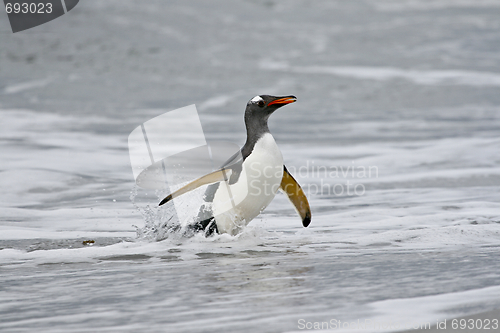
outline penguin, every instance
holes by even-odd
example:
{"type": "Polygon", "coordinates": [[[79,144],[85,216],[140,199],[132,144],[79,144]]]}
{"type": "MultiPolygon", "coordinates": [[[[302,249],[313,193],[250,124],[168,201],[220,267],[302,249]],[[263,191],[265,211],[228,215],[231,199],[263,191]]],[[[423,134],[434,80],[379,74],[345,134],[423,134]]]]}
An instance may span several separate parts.
{"type": "Polygon", "coordinates": [[[308,201],[301,187],[289,172],[284,164],[282,155],[268,127],[268,120],[271,114],[281,107],[297,100],[295,96],[286,96],[278,97],[266,95],[258,95],[247,102],[244,118],[247,135],[246,142],[239,152],[232,157],[219,169],[193,181],[167,196],[158,204],[160,206],[185,193],[204,185],[209,185],[205,192],[204,199],[206,203],[200,210],[196,222],[189,227],[196,232],[201,231],[207,236],[217,233],[235,235],[241,232],[246,225],[263,211],[274,198],[278,190],[286,194],[300,217],[304,228],[310,224],[312,215],[308,201]]]}

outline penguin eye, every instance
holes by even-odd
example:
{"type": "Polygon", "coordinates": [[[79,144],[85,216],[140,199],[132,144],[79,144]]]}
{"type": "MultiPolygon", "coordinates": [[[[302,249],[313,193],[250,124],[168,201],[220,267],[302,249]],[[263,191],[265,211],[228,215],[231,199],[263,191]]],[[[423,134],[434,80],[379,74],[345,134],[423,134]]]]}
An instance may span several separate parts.
{"type": "Polygon", "coordinates": [[[249,103],[253,103],[258,105],[259,107],[263,107],[265,104],[265,102],[262,97],[258,96],[256,96],[250,100],[249,103]]]}

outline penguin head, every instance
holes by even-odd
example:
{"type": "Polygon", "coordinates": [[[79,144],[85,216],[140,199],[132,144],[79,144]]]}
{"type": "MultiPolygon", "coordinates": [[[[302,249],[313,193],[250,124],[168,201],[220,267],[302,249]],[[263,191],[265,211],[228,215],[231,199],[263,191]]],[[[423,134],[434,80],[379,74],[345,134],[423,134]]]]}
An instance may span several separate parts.
{"type": "Polygon", "coordinates": [[[283,106],[294,102],[297,100],[295,96],[284,96],[280,97],[265,95],[258,95],[251,99],[247,104],[246,112],[244,117],[249,117],[268,120],[267,119],[274,111],[283,106]]]}
{"type": "Polygon", "coordinates": [[[247,137],[251,140],[255,140],[263,134],[269,132],[268,125],[268,118],[273,112],[284,105],[292,103],[296,101],[296,96],[286,96],[278,97],[266,95],[258,95],[251,99],[247,104],[244,117],[247,130],[247,137]]]}

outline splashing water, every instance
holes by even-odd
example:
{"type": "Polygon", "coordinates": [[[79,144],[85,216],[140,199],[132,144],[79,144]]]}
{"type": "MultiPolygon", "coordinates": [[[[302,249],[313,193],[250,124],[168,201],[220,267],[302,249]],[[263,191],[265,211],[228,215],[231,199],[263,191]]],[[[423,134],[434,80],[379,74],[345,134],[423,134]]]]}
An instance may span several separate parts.
{"type": "MultiPolygon", "coordinates": [[[[153,241],[159,241],[168,238],[169,234],[180,229],[180,223],[176,217],[175,210],[171,204],[165,209],[161,209],[157,206],[153,206],[149,203],[144,204],[141,195],[145,196],[149,195],[145,192],[141,194],[140,188],[135,184],[131,192],[130,199],[134,207],[142,216],[144,220],[144,227],[139,227],[135,225],[137,239],[153,241]]],[[[159,191],[155,191],[155,195],[159,197],[159,191]]]]}
{"type": "MultiPolygon", "coordinates": [[[[144,197],[148,195],[147,191],[143,193],[136,184],[131,191],[130,199],[134,207],[139,211],[143,218],[145,223],[142,228],[134,225],[138,239],[153,241],[161,241],[170,238],[178,239],[184,237],[192,237],[197,232],[191,227],[195,220],[201,206],[204,205],[206,209],[208,204],[203,201],[204,188],[196,190],[177,199],[176,205],[170,202],[160,207],[156,204],[151,204],[149,199],[144,201],[144,197]],[[182,211],[182,217],[179,216],[178,211],[182,211]]],[[[160,200],[170,193],[157,189],[154,193],[157,200],[156,201],[160,200]]]]}

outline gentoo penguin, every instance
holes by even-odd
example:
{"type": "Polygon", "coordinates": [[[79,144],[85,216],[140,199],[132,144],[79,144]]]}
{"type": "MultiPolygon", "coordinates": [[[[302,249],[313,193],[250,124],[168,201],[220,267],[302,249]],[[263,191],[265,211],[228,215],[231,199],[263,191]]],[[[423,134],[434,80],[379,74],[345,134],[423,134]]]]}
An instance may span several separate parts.
{"type": "Polygon", "coordinates": [[[247,134],[246,142],[240,152],[236,154],[218,170],[195,180],[169,195],[160,202],[160,206],[181,195],[204,185],[211,184],[206,190],[204,200],[208,203],[201,209],[196,223],[190,226],[196,231],[203,231],[207,236],[215,232],[236,235],[254,218],[262,212],[274,198],[278,190],[285,193],[294,206],[302,221],[303,226],[307,227],[311,220],[311,213],[308,201],[301,187],[287,170],[283,163],[283,157],[268,127],[268,117],[279,108],[285,105],[297,101],[295,96],[276,97],[267,95],[260,95],[251,99],[247,104],[244,116],[247,134]]]}

